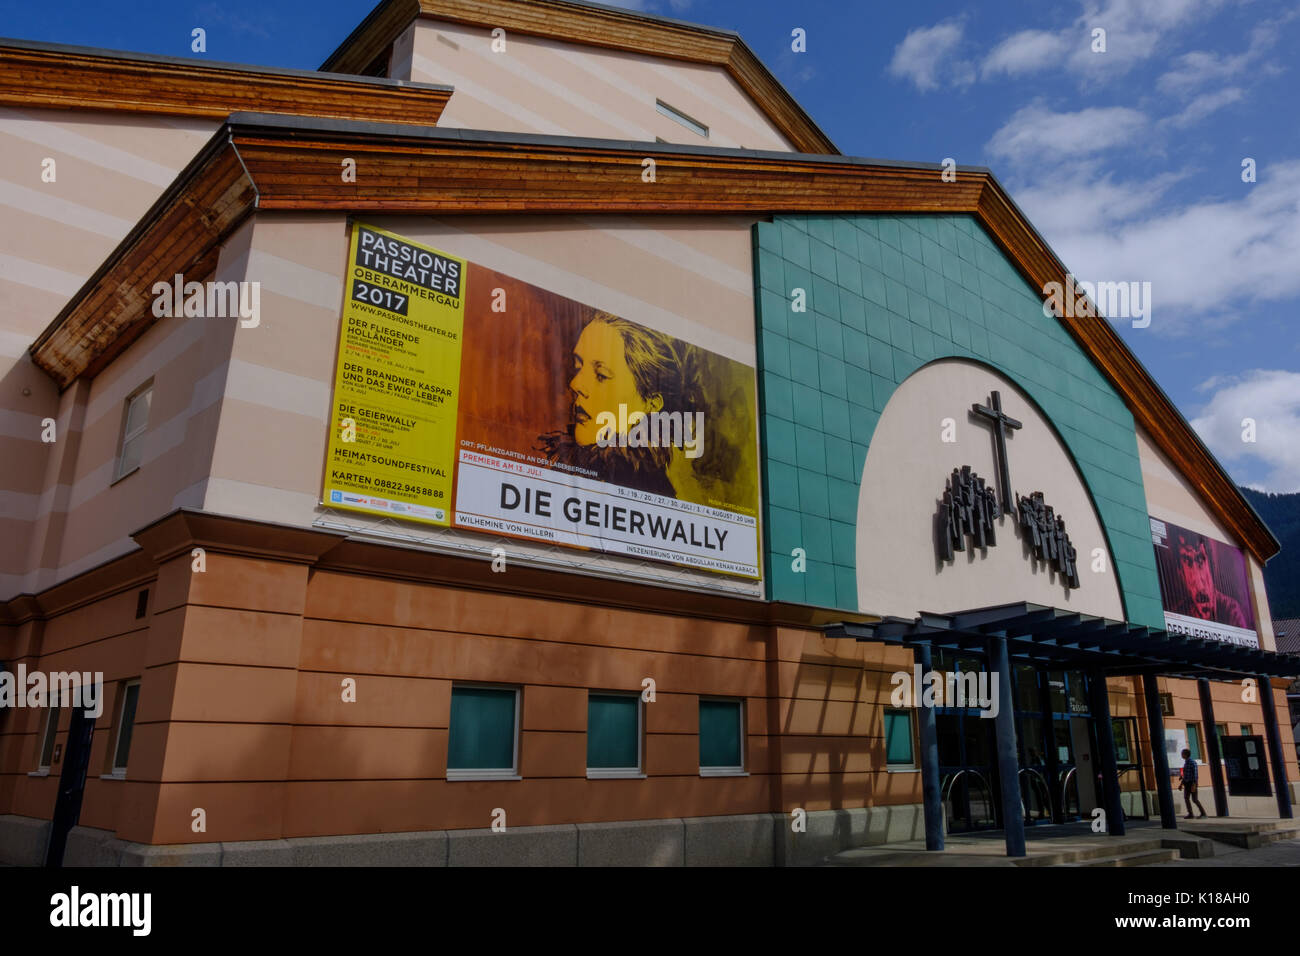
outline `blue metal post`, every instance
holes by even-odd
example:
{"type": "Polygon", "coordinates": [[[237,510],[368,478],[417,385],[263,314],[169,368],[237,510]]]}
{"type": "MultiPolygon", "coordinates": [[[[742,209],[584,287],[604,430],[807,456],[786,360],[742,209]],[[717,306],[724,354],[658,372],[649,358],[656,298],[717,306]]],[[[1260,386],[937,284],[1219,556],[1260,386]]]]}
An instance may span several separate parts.
{"type": "Polygon", "coordinates": [[[1264,715],[1266,735],[1279,814],[1280,818],[1291,819],[1293,815],[1288,786],[1272,685],[1268,676],[1261,675],[1258,679],[1260,697],[1264,715]]]}
{"type": "Polygon", "coordinates": [[[999,634],[987,638],[988,665],[998,683],[999,708],[996,718],[996,744],[1003,822],[1008,857],[1025,857],[1026,851],[1024,815],[1020,796],[1019,773],[1014,722],[1015,701],[1013,696],[1007,640],[1005,635],[999,634]]]}
{"type": "Polygon", "coordinates": [[[1145,672],[1142,676],[1143,689],[1147,712],[1150,744],[1155,772],[1162,828],[1178,829],[1168,761],[1165,746],[1163,719],[1159,698],[1157,675],[1145,672]]]}
{"type": "Polygon", "coordinates": [[[1105,675],[1101,670],[1092,670],[1088,676],[1092,715],[1095,723],[1099,752],[1099,760],[1102,777],[1107,830],[1110,836],[1123,836],[1126,831],[1122,809],[1117,763],[1105,675]]]}
{"type": "Polygon", "coordinates": [[[1229,816],[1222,762],[1221,750],[1214,713],[1210,683],[1208,679],[1202,677],[1197,680],[1203,726],[1205,730],[1207,758],[1209,764],[1216,817],[1225,817],[1229,816]]]}
{"type": "MultiPolygon", "coordinates": [[[[927,851],[942,851],[945,845],[944,840],[943,811],[939,770],[936,715],[935,708],[922,706],[917,709],[919,730],[926,845],[927,851]]],[[[920,665],[923,679],[932,669],[932,647],[927,643],[915,645],[913,649],[916,662],[920,665]]],[[[915,692],[920,696],[921,688],[916,688],[915,692]]]]}

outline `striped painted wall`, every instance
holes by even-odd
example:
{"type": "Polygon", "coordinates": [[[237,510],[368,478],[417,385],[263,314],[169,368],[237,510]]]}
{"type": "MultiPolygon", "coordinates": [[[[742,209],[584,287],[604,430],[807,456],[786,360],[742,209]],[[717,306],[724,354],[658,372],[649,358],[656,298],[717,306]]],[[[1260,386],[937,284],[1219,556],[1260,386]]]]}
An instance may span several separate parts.
{"type": "Polygon", "coordinates": [[[395,45],[391,70],[394,78],[454,85],[455,92],[440,120],[439,126],[654,142],[657,137],[671,143],[753,149],[792,150],[789,142],[722,67],[682,62],[508,33],[504,52],[493,52],[491,30],[421,19],[395,45]],[[658,99],[708,128],[707,139],[657,111],[658,99]]]}
{"type": "MultiPolygon", "coordinates": [[[[0,231],[0,543],[0,599],[49,585],[61,556],[64,513],[87,495],[72,486],[78,434],[107,414],[116,423],[121,409],[94,402],[92,392],[71,388],[61,397],[52,382],[28,361],[26,349],[119,242],[211,134],[216,124],[210,121],[0,107],[0,213],[6,227],[0,231]],[[56,419],[56,442],[41,442],[43,419],[56,419]],[[48,159],[53,161],[53,182],[43,181],[48,159]]],[[[79,567],[97,563],[96,555],[82,554],[79,567]]]]}

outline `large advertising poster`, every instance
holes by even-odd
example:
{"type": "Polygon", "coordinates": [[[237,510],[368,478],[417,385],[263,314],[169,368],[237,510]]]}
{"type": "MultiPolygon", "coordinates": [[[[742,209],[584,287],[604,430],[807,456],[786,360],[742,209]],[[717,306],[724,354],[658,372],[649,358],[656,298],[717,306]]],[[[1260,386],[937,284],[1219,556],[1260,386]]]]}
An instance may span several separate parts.
{"type": "Polygon", "coordinates": [[[1248,570],[1244,553],[1238,548],[1152,516],[1150,523],[1167,629],[1171,633],[1254,647],[1259,647],[1249,592],[1248,570]]]}
{"type": "Polygon", "coordinates": [[[353,227],[323,500],[334,507],[582,549],[610,552],[750,578],[759,577],[755,370],[619,315],[613,315],[359,222],[353,227]]]}

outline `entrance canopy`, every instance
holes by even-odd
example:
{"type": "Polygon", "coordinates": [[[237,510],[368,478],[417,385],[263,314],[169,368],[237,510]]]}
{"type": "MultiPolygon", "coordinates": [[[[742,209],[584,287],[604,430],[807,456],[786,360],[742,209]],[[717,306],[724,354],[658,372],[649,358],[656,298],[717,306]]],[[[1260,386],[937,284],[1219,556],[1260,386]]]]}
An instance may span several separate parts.
{"type": "Polygon", "coordinates": [[[1186,637],[1165,631],[1051,607],[1023,602],[943,614],[924,612],[914,619],[888,616],[875,623],[838,623],[825,626],[826,636],[907,646],[928,645],[934,648],[984,653],[988,637],[1005,636],[1011,661],[1067,668],[1097,669],[1109,676],[1148,674],[1175,677],[1236,679],[1242,676],[1291,677],[1300,675],[1300,654],[1279,653],[1207,639],[1186,637]]]}

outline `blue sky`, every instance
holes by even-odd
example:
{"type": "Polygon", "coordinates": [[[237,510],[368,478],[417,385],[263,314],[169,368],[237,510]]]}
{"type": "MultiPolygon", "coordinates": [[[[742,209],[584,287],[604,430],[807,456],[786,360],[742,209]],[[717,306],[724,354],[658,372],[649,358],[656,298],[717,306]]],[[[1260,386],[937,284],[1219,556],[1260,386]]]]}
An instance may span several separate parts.
{"type": "MultiPolygon", "coordinates": [[[[990,4],[831,2],[827,0],[625,0],[620,4],[738,31],[847,155],[989,166],[1076,277],[1087,280],[1151,282],[1150,326],[1135,330],[1129,320],[1114,320],[1119,332],[1239,482],[1272,491],[1300,491],[1300,79],[1291,61],[1300,48],[1300,8],[1283,0],[1005,0],[990,4]],[[791,51],[791,30],[806,31],[807,52],[791,51]],[[1256,182],[1242,182],[1242,161],[1249,156],[1256,163],[1256,182]],[[1242,419],[1256,421],[1256,442],[1242,442],[1242,419]],[[1106,52],[1093,52],[1095,28],[1105,29],[1106,52]]],[[[311,0],[35,4],[0,0],[0,31],[10,36],[188,57],[193,26],[207,31],[207,59],[314,69],[372,9],[372,0],[311,0]]]]}

